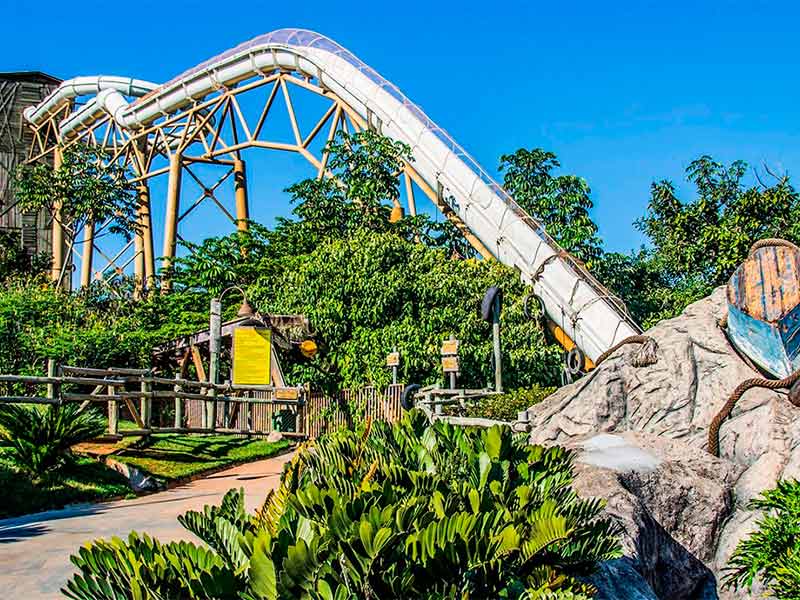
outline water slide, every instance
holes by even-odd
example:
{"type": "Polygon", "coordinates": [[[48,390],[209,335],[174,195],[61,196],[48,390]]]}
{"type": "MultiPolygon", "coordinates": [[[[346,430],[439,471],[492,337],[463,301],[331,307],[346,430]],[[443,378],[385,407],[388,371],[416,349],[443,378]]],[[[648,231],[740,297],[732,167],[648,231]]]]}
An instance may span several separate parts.
{"type": "Polygon", "coordinates": [[[40,124],[76,97],[86,97],[84,102],[59,124],[62,138],[77,135],[90,124],[109,115],[120,127],[133,132],[163,116],[174,114],[218,90],[220,86],[231,86],[255,76],[277,70],[291,71],[316,79],[320,86],[333,92],[367,121],[378,118],[382,134],[411,146],[415,169],[431,188],[441,190],[441,198],[496,259],[519,270],[522,280],[532,285],[548,317],[592,360],[618,342],[641,331],[620,302],[546,233],[541,223],[527,213],[441,128],[395,86],[348,51],[323,35],[303,29],[281,29],[255,38],[193,67],[163,85],[122,77],[81,77],[66,81],[38,105],[26,109],[25,117],[32,125],[40,124]]]}

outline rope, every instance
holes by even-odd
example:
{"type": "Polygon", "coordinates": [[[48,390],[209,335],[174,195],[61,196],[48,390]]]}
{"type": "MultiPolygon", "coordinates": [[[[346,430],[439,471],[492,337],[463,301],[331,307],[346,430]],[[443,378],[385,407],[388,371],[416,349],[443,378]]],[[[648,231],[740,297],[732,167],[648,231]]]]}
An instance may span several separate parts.
{"type": "MultiPolygon", "coordinates": [[[[712,421],[709,427],[708,436],[708,452],[715,456],[719,456],[719,431],[723,422],[730,414],[736,403],[746,391],[752,388],[765,388],[771,390],[790,388],[800,380],[800,369],[786,378],[778,380],[772,380],[761,378],[753,378],[745,380],[738,385],[722,408],[712,421]]],[[[792,402],[795,406],[800,407],[800,400],[795,401],[793,398],[792,402]]]]}
{"type": "MultiPolygon", "coordinates": [[[[740,383],[734,390],[726,402],[710,424],[708,434],[708,452],[715,456],[719,456],[719,431],[723,422],[727,419],[738,401],[745,392],[753,388],[763,388],[771,390],[790,388],[800,380],[800,369],[787,377],[779,380],[773,380],[761,378],[751,378],[740,383]]],[[[800,253],[800,247],[789,241],[778,238],[765,238],[755,242],[749,250],[748,256],[752,256],[760,248],[780,246],[787,247],[800,253]]],[[[727,312],[719,321],[720,327],[726,327],[728,319],[727,312]]],[[[790,401],[796,406],[800,407],[800,400],[790,393],[790,401]]]]}
{"type": "MultiPolygon", "coordinates": [[[[657,345],[655,341],[652,337],[644,335],[633,335],[624,339],[601,354],[595,362],[595,368],[599,366],[599,365],[622,347],[628,344],[648,344],[655,345],[655,350],[657,350],[657,345]]],[[[657,361],[655,359],[633,366],[646,366],[646,364],[653,364],[657,361]]]]}
{"type": "Polygon", "coordinates": [[[800,253],[800,247],[793,243],[783,239],[777,238],[766,238],[757,241],[752,245],[747,256],[752,256],[755,252],[757,250],[761,248],[773,246],[781,246],[790,248],[800,253]]]}

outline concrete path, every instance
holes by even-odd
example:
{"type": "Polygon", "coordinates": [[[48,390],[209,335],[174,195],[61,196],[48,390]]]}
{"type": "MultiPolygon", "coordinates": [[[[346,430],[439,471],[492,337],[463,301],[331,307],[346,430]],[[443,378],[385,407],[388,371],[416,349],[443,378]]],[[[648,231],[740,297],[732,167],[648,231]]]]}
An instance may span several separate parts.
{"type": "Polygon", "coordinates": [[[245,488],[248,509],[253,510],[261,505],[268,490],[277,486],[283,466],[293,455],[289,453],[277,457],[236,467],[167,491],[134,499],[106,503],[77,505],[62,509],[0,521],[0,597],[24,600],[63,598],[59,591],[74,571],[68,557],[82,544],[97,538],[124,537],[132,530],[151,535],[163,541],[194,538],[176,521],[176,516],[190,509],[200,509],[207,504],[215,503],[231,488],[245,488]]]}

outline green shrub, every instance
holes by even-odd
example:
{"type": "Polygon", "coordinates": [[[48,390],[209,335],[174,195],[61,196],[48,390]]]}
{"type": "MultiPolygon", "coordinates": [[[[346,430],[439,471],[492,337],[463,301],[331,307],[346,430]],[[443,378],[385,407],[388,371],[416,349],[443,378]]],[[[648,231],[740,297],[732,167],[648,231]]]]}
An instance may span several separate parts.
{"type": "Polygon", "coordinates": [[[371,598],[586,598],[594,590],[577,578],[590,574],[598,561],[621,555],[614,525],[600,517],[602,501],[580,499],[572,489],[571,454],[563,449],[532,446],[503,426],[484,430],[458,428],[440,421],[431,426],[419,412],[411,412],[399,424],[367,423],[361,432],[342,430],[300,450],[285,471],[278,489],[271,492],[255,517],[245,512],[243,492],[230,491],[219,506],[207,506],[203,512],[188,512],[178,520],[207,544],[203,547],[186,542],[165,544],[133,532],[126,541],[115,539],[84,546],[72,560],[80,572],[68,584],[64,594],[76,600],[152,598],[340,599],[371,598]]]}
{"type": "Polygon", "coordinates": [[[729,561],[724,583],[729,587],[750,589],[757,576],[779,600],[792,600],[800,598],[800,483],[792,480],[778,482],[777,487],[764,492],[750,503],[750,509],[765,511],[765,515],[757,522],[757,528],[751,535],[740,542],[729,561]]]}
{"type": "Polygon", "coordinates": [[[540,402],[555,391],[556,387],[546,387],[535,384],[529,388],[521,388],[501,394],[488,396],[473,404],[469,404],[466,408],[466,415],[470,417],[478,417],[512,422],[517,419],[519,413],[540,402]]]}
{"type": "Polygon", "coordinates": [[[65,465],[72,457],[70,449],[73,445],[101,435],[105,428],[105,422],[102,416],[94,410],[81,410],[77,404],[67,404],[62,406],[22,405],[8,405],[0,406],[0,450],[18,469],[36,481],[51,475],[65,465]]]}

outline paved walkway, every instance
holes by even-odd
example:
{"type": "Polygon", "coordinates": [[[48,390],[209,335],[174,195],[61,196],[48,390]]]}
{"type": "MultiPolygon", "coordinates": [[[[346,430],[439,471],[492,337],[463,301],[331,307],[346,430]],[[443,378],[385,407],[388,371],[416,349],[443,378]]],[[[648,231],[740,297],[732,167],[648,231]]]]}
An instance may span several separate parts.
{"type": "Polygon", "coordinates": [[[0,521],[0,597],[24,600],[63,598],[59,591],[73,572],[69,557],[83,543],[97,538],[114,536],[125,537],[132,530],[151,535],[165,541],[183,538],[192,539],[193,535],[184,530],[176,520],[176,516],[190,509],[201,509],[204,505],[217,502],[229,488],[245,488],[248,509],[253,510],[262,503],[268,490],[277,486],[283,465],[292,455],[288,453],[277,457],[236,467],[167,491],[134,499],[106,503],[77,505],[62,509],[0,521]]]}

